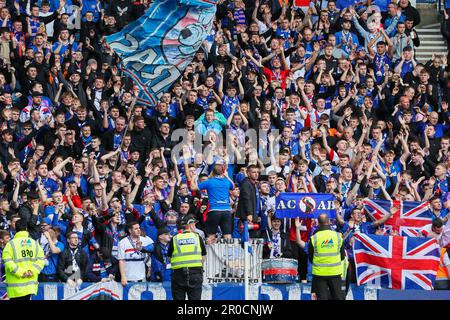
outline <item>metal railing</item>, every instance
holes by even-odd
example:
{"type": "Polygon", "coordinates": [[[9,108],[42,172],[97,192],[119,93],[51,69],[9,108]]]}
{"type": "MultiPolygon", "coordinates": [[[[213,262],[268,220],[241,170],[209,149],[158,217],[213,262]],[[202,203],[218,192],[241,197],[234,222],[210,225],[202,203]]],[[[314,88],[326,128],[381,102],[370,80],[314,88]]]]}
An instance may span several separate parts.
{"type": "MultiPolygon", "coordinates": [[[[206,284],[210,284],[226,282],[244,283],[244,250],[241,245],[240,239],[220,239],[214,244],[206,246],[207,253],[205,265],[204,282],[206,284]]],[[[263,245],[263,239],[250,239],[249,243],[252,249],[252,254],[249,254],[249,283],[260,283],[262,280],[261,269],[263,245]]]]}

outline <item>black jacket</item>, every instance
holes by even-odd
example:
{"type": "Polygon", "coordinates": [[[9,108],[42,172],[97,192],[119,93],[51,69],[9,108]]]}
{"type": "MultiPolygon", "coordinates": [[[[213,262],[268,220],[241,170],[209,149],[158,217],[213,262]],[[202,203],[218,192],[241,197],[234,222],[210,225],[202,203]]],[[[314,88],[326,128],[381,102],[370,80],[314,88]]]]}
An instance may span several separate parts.
{"type": "MultiPolygon", "coordinates": [[[[93,254],[89,257],[86,272],[86,280],[92,282],[100,282],[102,279],[100,267],[101,261],[97,254],[93,254]]],[[[108,275],[116,275],[118,268],[118,260],[113,257],[111,257],[111,262],[105,264],[104,266],[108,275]]]]}
{"type": "MultiPolygon", "coordinates": [[[[102,139],[102,144],[107,151],[114,151],[114,135],[116,134],[116,130],[110,130],[103,135],[101,139],[102,139]]],[[[120,134],[122,135],[122,140],[123,138],[124,132],[123,130],[120,134]]]]}
{"type": "Polygon", "coordinates": [[[412,4],[410,2],[407,7],[403,9],[402,10],[407,19],[412,19],[414,22],[414,26],[418,26],[420,24],[421,20],[420,14],[418,10],[410,5],[412,4]]]}
{"type": "Polygon", "coordinates": [[[13,150],[15,155],[15,158],[19,158],[18,154],[19,156],[20,151],[32,141],[32,138],[41,130],[34,130],[28,135],[27,135],[20,141],[19,142],[13,141],[11,143],[7,143],[4,141],[0,142],[0,160],[4,167],[8,167],[7,166],[12,159],[12,155],[11,155],[8,150],[10,146],[13,150]]]}
{"type": "MultiPolygon", "coordinates": [[[[291,243],[289,239],[289,235],[286,233],[281,231],[280,235],[281,241],[281,251],[282,255],[281,258],[291,258],[292,256],[292,250],[291,243]]],[[[263,242],[265,243],[263,249],[263,259],[269,259],[270,257],[271,250],[267,244],[268,241],[272,241],[272,239],[273,235],[271,230],[267,230],[267,232],[263,232],[262,235],[265,241],[263,242]]]]}
{"type": "Polygon", "coordinates": [[[78,144],[74,143],[74,144],[69,146],[63,145],[58,146],[58,147],[55,153],[55,156],[59,156],[59,155],[65,158],[71,157],[75,159],[79,159],[80,158],[82,154],[82,150],[78,144]]]}
{"type": "MultiPolygon", "coordinates": [[[[66,274],[65,269],[72,265],[72,256],[71,249],[68,245],[64,251],[60,254],[58,262],[57,270],[57,274],[61,281],[66,282],[72,274],[66,274]]],[[[88,258],[86,254],[79,246],[75,255],[75,259],[77,263],[80,270],[81,278],[84,281],[88,258]]]]}
{"type": "MultiPolygon", "coordinates": [[[[318,193],[324,193],[326,190],[326,176],[325,176],[321,173],[313,178],[313,181],[316,187],[318,193]]],[[[337,180],[336,175],[332,173],[330,177],[332,177],[336,180],[337,180]]]]}
{"type": "Polygon", "coordinates": [[[150,150],[152,135],[151,131],[147,128],[142,129],[144,130],[138,131],[134,129],[130,132],[132,141],[131,144],[132,147],[139,151],[141,158],[146,159],[150,150]]]}
{"type": "MultiPolygon", "coordinates": [[[[100,218],[95,216],[92,217],[92,221],[95,229],[95,237],[100,247],[104,247],[112,250],[113,245],[114,241],[113,234],[111,227],[108,223],[108,225],[104,224],[104,222],[110,219],[115,214],[112,212],[108,215],[100,218]]],[[[124,226],[118,226],[119,240],[127,235],[126,234],[124,226]]]]}
{"type": "Polygon", "coordinates": [[[41,235],[41,231],[39,226],[37,225],[38,217],[37,215],[33,215],[33,211],[29,204],[27,203],[20,207],[18,214],[21,219],[26,221],[27,223],[27,227],[29,234],[32,239],[37,240],[39,239],[41,235]]]}
{"type": "Polygon", "coordinates": [[[171,134],[166,138],[164,138],[159,132],[158,134],[152,137],[151,144],[151,149],[156,148],[160,149],[161,147],[165,148],[164,152],[164,156],[166,160],[170,159],[171,155],[170,154],[172,149],[176,146],[177,142],[171,140],[172,138],[171,134]]]}
{"type": "Polygon", "coordinates": [[[249,178],[245,178],[240,185],[240,195],[237,209],[236,213],[236,217],[245,220],[249,215],[253,215],[253,220],[256,221],[257,214],[256,209],[256,186],[250,182],[249,178]]]}

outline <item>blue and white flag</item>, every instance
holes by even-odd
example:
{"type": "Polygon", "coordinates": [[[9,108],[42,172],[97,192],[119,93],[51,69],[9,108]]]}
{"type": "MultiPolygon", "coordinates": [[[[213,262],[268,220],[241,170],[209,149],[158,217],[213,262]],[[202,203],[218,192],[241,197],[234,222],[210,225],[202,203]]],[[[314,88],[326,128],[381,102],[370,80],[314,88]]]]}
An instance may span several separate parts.
{"type": "Polygon", "coordinates": [[[244,250],[244,245],[247,241],[248,245],[248,253],[253,254],[253,252],[250,241],[249,241],[250,239],[248,226],[248,222],[249,221],[245,220],[243,222],[243,231],[241,235],[241,246],[244,250]]]}
{"type": "Polygon", "coordinates": [[[181,75],[184,70],[192,60],[195,54],[207,37],[211,32],[216,10],[217,0],[156,0],[142,17],[127,26],[119,32],[106,37],[106,42],[122,59],[121,68],[125,74],[132,78],[139,87],[140,91],[138,102],[145,105],[156,105],[158,100],[181,75]]]}
{"type": "Polygon", "coordinates": [[[280,193],[276,198],[276,210],[275,215],[279,218],[316,218],[321,214],[325,213],[332,219],[336,217],[336,212],[334,204],[335,197],[331,194],[298,193],[280,193]]]}

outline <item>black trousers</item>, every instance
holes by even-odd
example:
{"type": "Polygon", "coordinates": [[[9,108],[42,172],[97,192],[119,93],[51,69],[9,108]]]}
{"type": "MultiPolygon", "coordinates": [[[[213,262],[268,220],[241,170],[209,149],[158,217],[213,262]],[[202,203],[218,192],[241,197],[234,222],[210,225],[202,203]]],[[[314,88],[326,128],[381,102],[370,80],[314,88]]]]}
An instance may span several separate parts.
{"type": "Polygon", "coordinates": [[[203,273],[201,268],[182,268],[180,269],[174,269],[172,275],[171,284],[172,296],[173,300],[186,300],[186,294],[189,300],[201,300],[202,289],[203,279],[203,273]]]}
{"type": "Polygon", "coordinates": [[[311,292],[316,293],[318,300],[344,300],[344,295],[341,287],[342,283],[341,276],[334,276],[324,277],[313,275],[311,292]]]}
{"type": "Polygon", "coordinates": [[[306,253],[303,248],[300,247],[295,241],[291,241],[291,243],[293,259],[296,259],[298,262],[298,271],[299,279],[302,280],[306,280],[307,278],[308,264],[308,257],[306,253]]]}
{"type": "Polygon", "coordinates": [[[30,294],[28,295],[27,295],[20,297],[13,298],[9,298],[9,300],[13,301],[15,300],[19,301],[24,300],[31,300],[31,296],[33,295],[30,294]]]}
{"type": "Polygon", "coordinates": [[[38,279],[39,282],[61,282],[56,274],[52,275],[48,275],[44,274],[40,273],[42,274],[39,274],[38,279]]]}

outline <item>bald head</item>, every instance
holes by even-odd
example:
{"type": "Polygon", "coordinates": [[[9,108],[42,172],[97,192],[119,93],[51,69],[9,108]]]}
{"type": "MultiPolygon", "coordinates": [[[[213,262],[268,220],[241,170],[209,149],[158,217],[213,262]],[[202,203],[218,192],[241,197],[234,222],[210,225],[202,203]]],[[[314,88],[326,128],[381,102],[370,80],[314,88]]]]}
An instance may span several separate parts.
{"type": "Polygon", "coordinates": [[[319,227],[322,226],[326,226],[330,224],[329,216],[326,214],[320,214],[318,217],[318,221],[319,227]]]}

